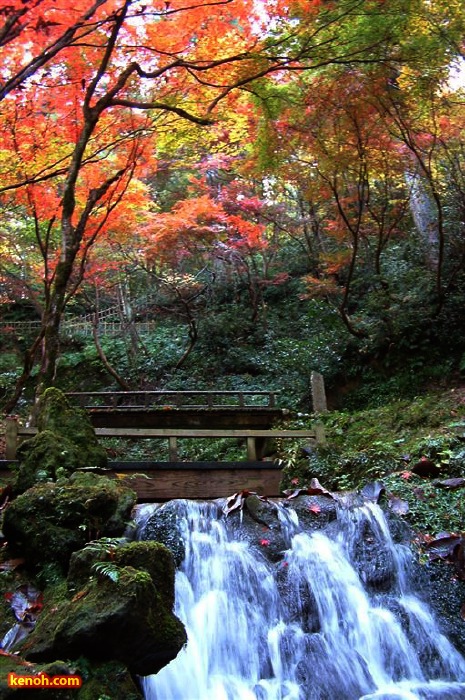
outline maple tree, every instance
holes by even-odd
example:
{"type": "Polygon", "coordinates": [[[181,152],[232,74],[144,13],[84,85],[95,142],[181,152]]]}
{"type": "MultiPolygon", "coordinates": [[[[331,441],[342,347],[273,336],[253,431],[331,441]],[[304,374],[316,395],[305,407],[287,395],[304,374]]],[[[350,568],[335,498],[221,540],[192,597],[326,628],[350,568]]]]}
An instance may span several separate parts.
{"type": "MultiPolygon", "coordinates": [[[[156,155],[178,138],[195,142],[201,129],[216,123],[215,137],[225,147],[232,139],[251,138],[256,105],[272,116],[302,89],[301,77],[308,71],[316,77],[330,66],[381,66],[391,75],[393,62],[407,60],[418,71],[418,56],[425,54],[425,37],[430,41],[429,56],[443,41],[423,27],[436,25],[437,13],[446,12],[440,3],[428,4],[429,20],[422,2],[382,2],[298,0],[292,3],[272,2],[265,7],[250,0],[220,0],[209,2],[120,0],[68,1],[36,0],[27,4],[12,0],[0,12],[1,90],[2,105],[0,162],[2,207],[22,207],[20,216],[28,219],[36,265],[42,266],[42,328],[26,357],[25,368],[16,393],[16,399],[38,353],[41,358],[40,388],[53,383],[59,351],[59,329],[65,307],[83,281],[93,246],[103,236],[116,235],[119,217],[125,216],[124,230],[129,238],[142,227],[148,235],[148,254],[182,256],[182,248],[212,241],[212,227],[228,232],[228,243],[237,235],[236,248],[242,246],[242,269],[254,260],[249,254],[263,241],[261,223],[228,210],[219,202],[198,198],[152,217],[149,192],[138,183],[156,169],[156,155]],[[185,215],[191,225],[168,230],[167,225],[185,215]],[[407,42],[405,31],[415,28],[418,17],[420,27],[407,42]],[[131,196],[135,206],[122,209],[131,196]],[[205,223],[205,207],[212,208],[205,223]],[[146,221],[141,220],[142,209],[148,213],[146,221]]],[[[270,118],[263,120],[259,137],[271,153],[276,137],[267,128],[270,118]]],[[[443,66],[452,49],[448,46],[435,61],[443,66]]],[[[459,22],[455,13],[452,38],[458,35],[459,22]]]]}

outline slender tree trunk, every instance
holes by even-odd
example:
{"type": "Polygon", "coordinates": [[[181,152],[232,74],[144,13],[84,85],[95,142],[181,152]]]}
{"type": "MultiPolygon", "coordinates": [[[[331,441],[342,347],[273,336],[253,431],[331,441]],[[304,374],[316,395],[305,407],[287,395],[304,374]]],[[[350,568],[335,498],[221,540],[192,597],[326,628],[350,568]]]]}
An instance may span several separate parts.
{"type": "Polygon", "coordinates": [[[429,269],[435,271],[437,270],[439,259],[439,241],[438,216],[435,204],[429,192],[426,184],[419,173],[405,172],[405,178],[410,190],[410,210],[422,244],[423,253],[425,262],[429,269]]]}
{"type": "Polygon", "coordinates": [[[95,312],[93,322],[93,335],[94,341],[100,360],[107,371],[116,381],[121,388],[125,391],[132,391],[132,387],[126,382],[111,364],[108,359],[100,343],[98,331],[98,314],[95,312]]]}

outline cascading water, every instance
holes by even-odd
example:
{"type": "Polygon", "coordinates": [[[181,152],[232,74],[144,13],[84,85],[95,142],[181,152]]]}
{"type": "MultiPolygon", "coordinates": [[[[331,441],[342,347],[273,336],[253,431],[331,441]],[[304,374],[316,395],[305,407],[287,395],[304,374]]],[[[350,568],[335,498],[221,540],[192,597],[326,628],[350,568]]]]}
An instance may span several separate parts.
{"type": "Polygon", "coordinates": [[[325,531],[307,532],[300,529],[295,511],[277,505],[287,548],[280,562],[272,563],[244,538],[238,529],[232,532],[217,503],[178,501],[178,517],[185,545],[185,557],[176,577],[176,613],[187,627],[188,643],[175,660],[157,674],[142,680],[146,700],[428,700],[465,699],[465,661],[442,634],[425,604],[410,592],[406,573],[411,551],[403,545],[394,545],[381,509],[373,504],[351,509],[339,509],[337,522],[325,531]],[[369,593],[363,573],[356,561],[355,551],[362,532],[367,529],[382,545],[382,553],[395,575],[388,591],[369,593]]]}

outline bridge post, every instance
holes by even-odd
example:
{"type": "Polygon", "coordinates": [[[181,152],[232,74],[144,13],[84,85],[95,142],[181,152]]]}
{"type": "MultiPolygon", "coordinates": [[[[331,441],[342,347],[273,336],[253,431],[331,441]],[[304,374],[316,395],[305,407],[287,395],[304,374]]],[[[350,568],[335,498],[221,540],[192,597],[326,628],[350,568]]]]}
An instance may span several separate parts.
{"type": "Polygon", "coordinates": [[[177,462],[178,460],[177,439],[177,438],[173,436],[169,436],[169,461],[172,462],[177,462]]]}
{"type": "Polygon", "coordinates": [[[247,457],[248,461],[257,461],[256,438],[254,437],[247,437],[247,457]]]}

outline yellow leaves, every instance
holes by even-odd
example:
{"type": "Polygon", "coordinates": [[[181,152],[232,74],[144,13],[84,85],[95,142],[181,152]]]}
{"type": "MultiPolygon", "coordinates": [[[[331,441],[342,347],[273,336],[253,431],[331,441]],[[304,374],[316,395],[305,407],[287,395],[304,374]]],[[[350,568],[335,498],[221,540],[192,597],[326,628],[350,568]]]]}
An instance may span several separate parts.
{"type": "Polygon", "coordinates": [[[306,286],[306,292],[300,295],[300,299],[324,298],[329,295],[332,296],[340,292],[340,290],[334,279],[328,278],[318,278],[308,275],[303,278],[303,280],[306,286]]]}

